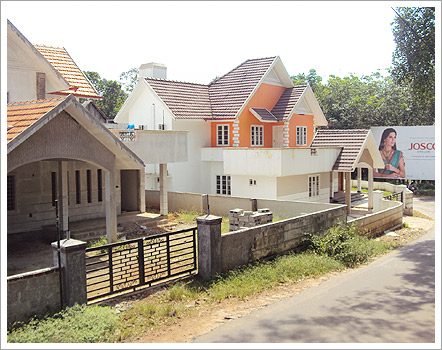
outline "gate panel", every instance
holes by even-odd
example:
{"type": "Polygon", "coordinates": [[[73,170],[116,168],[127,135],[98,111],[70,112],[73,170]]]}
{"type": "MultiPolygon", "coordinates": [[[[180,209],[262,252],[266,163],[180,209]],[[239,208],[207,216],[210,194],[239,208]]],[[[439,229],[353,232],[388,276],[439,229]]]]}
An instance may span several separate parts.
{"type": "Polygon", "coordinates": [[[151,285],[157,282],[175,278],[195,272],[197,268],[196,243],[196,237],[197,227],[189,229],[157,235],[111,244],[86,249],[86,262],[87,296],[88,301],[117,293],[145,285],[151,285]]]}

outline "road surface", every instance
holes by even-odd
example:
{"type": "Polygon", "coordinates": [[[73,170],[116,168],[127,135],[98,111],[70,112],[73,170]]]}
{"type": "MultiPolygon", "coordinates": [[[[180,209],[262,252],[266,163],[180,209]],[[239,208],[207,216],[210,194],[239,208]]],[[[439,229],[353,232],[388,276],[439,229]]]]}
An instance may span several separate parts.
{"type": "MultiPolygon", "coordinates": [[[[435,245],[433,229],[410,244],[379,258],[371,264],[349,271],[291,297],[245,316],[222,325],[210,332],[195,339],[196,343],[269,343],[371,343],[375,342],[386,343],[435,343],[435,245]]],[[[431,216],[431,208],[424,213],[431,216]]],[[[424,208],[430,203],[423,203],[424,208]]]]}

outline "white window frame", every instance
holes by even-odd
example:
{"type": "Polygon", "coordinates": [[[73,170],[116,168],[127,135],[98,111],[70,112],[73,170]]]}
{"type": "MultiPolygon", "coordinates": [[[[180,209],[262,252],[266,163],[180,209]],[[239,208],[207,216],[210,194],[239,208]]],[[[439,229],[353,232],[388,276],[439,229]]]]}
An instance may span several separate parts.
{"type": "Polygon", "coordinates": [[[217,146],[229,146],[230,144],[230,136],[229,138],[230,132],[230,125],[228,124],[217,124],[216,135],[217,142],[217,146]],[[220,135],[220,129],[221,131],[221,138],[219,137],[220,135]]]}
{"type": "Polygon", "coordinates": [[[314,174],[316,175],[309,175],[308,178],[308,189],[309,197],[315,197],[319,196],[320,190],[320,175],[318,174],[314,174]]]}
{"type": "Polygon", "coordinates": [[[216,175],[216,194],[227,195],[231,195],[231,176],[229,175],[216,175]]]}
{"type": "Polygon", "coordinates": [[[264,144],[264,126],[262,125],[251,125],[250,134],[251,146],[254,147],[262,147],[264,144]]]}
{"type": "Polygon", "coordinates": [[[296,129],[296,145],[299,146],[306,146],[307,144],[307,127],[305,126],[297,126],[296,129]]]}

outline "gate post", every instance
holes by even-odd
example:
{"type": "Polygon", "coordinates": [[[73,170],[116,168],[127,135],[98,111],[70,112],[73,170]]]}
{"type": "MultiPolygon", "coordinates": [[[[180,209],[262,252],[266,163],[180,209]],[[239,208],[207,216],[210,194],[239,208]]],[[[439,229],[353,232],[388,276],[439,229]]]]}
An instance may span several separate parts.
{"type": "Polygon", "coordinates": [[[196,217],[198,233],[198,273],[203,280],[209,280],[214,277],[217,273],[221,272],[221,226],[222,218],[214,215],[207,215],[207,216],[196,217]]]}
{"type": "MultiPolygon", "coordinates": [[[[86,242],[73,239],[65,239],[60,241],[60,264],[59,268],[62,272],[62,282],[63,302],[63,306],[72,306],[77,303],[80,304],[84,304],[87,302],[86,279],[86,258],[85,256],[86,242]]],[[[57,242],[53,242],[52,245],[53,249],[54,265],[58,266],[58,259],[57,242]]]]}

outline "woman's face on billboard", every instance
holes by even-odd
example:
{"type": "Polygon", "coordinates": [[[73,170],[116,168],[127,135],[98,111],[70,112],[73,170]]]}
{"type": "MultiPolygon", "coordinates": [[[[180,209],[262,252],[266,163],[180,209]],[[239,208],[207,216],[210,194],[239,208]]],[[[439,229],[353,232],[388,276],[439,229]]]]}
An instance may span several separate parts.
{"type": "Polygon", "coordinates": [[[385,139],[384,142],[384,146],[394,147],[393,146],[395,145],[396,141],[396,134],[395,132],[391,132],[385,139]]]}

